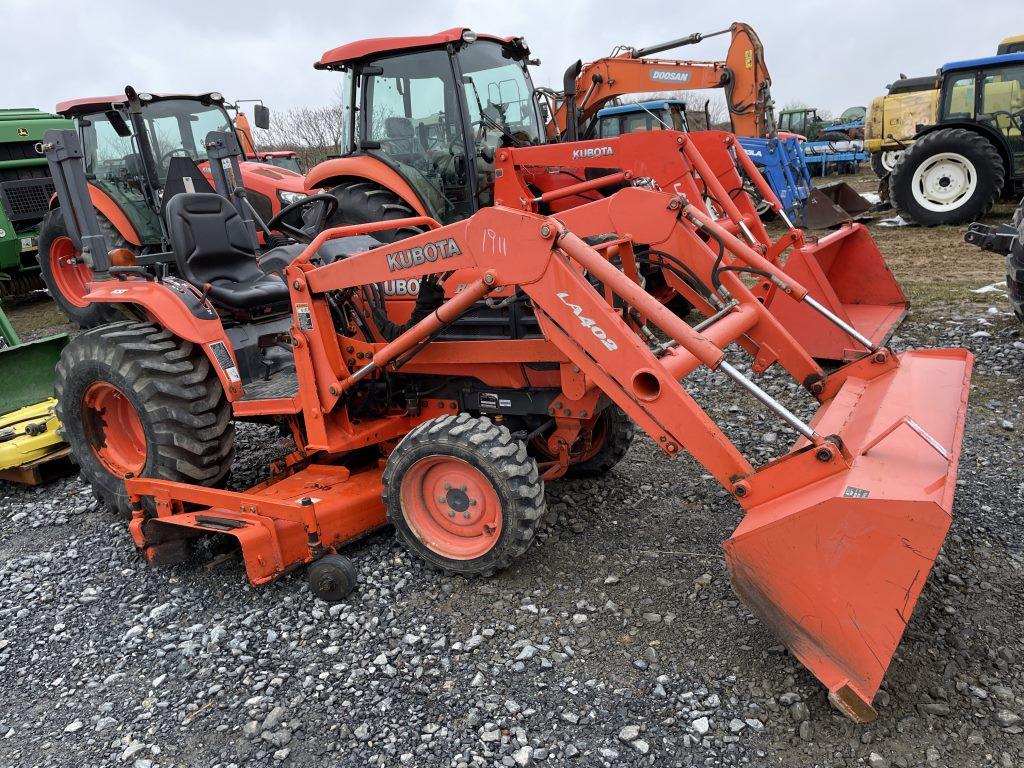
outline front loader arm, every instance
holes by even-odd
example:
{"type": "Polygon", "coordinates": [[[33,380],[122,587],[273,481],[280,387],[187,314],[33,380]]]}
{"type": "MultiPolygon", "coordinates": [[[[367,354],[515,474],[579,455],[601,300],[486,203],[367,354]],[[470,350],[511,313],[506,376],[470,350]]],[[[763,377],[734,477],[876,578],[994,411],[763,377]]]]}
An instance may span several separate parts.
{"type": "MultiPolygon", "coordinates": [[[[573,424],[593,416],[594,394],[600,391],[624,410],[668,456],[688,451],[726,488],[746,513],[724,548],[732,583],[744,602],[828,688],[830,700],[846,715],[862,723],[875,717],[871,703],[948,529],[970,377],[971,355],[965,350],[922,350],[895,355],[882,347],[829,375],[819,392],[820,409],[806,424],[729,363],[724,350],[764,323],[759,302],[736,286],[726,309],[694,329],[666,309],[629,276],[628,253],[645,221],[671,214],[690,235],[699,230],[723,243],[734,257],[778,281],[792,300],[808,301],[806,290],[780,273],[770,262],[681,196],[633,188],[566,213],[565,220],[498,206],[481,210],[470,219],[317,268],[308,263],[321,241],[307,248],[287,270],[295,318],[292,331],[301,390],[320,393],[302,408],[308,430],[343,415],[345,393],[367,377],[396,373],[443,328],[499,288],[514,286],[528,296],[553,359],[572,363],[560,366],[562,392],[548,413],[571,435],[573,424]],[[463,289],[399,337],[345,363],[339,346],[354,343],[335,332],[324,294],[354,289],[397,276],[413,278],[459,270],[463,289]],[[756,469],[690,395],[680,381],[701,365],[723,375],[801,435],[787,453],[756,469]],[[589,208],[621,235],[622,270],[576,234],[575,212],[589,208]],[[647,342],[635,328],[638,314],[672,341],[647,342]],[[574,386],[567,380],[572,367],[578,368],[574,386]]],[[[459,360],[473,376],[474,351],[495,345],[483,341],[463,344],[459,360]]],[[[426,223],[421,218],[387,222],[390,227],[426,223]]],[[[348,234],[343,228],[323,233],[317,240],[348,234]]],[[[704,393],[715,398],[721,388],[711,385],[704,393]]],[[[430,418],[417,413],[400,418],[430,418]]]]}
{"type": "Polygon", "coordinates": [[[724,88],[733,134],[754,137],[766,136],[773,128],[770,77],[765,63],[763,46],[753,29],[747,24],[735,22],[726,30],[714,34],[731,33],[731,42],[725,61],[699,61],[647,58],[648,54],[698,42],[712,35],[694,35],[647,49],[628,48],[617,54],[583,65],[575,79],[575,93],[569,93],[554,113],[554,123],[560,133],[565,132],[575,112],[576,121],[582,126],[612,99],[629,94],[724,88]],[[569,97],[575,107],[570,109],[569,97]]]}
{"type": "MultiPolygon", "coordinates": [[[[752,299],[716,323],[714,340],[690,327],[605,258],[554,219],[500,207],[484,209],[470,219],[315,269],[301,255],[288,270],[293,299],[298,306],[313,301],[312,318],[327,318],[330,314],[314,306],[326,292],[350,289],[394,278],[396,273],[407,279],[465,269],[478,276],[430,316],[387,344],[377,344],[371,359],[352,370],[330,363],[340,359],[337,337],[296,326],[300,349],[309,349],[316,373],[315,389],[321,393],[323,410],[331,411],[345,393],[362,380],[381,371],[398,370],[406,357],[431,340],[434,333],[500,287],[518,286],[529,296],[554,357],[565,356],[586,375],[590,389],[598,387],[648,433],[668,456],[687,450],[731,492],[754,468],[686,391],[678,381],[701,365],[720,370],[758,396],[768,397],[724,360],[723,348],[744,335],[764,318],[752,299]],[[674,340],[674,347],[659,357],[584,276],[584,271],[674,340]]],[[[646,196],[649,210],[668,210],[672,195],[634,190],[630,196],[646,196]]],[[[811,429],[800,424],[801,431],[815,447],[833,453],[811,429]]],[[[772,408],[794,425],[800,422],[772,400],[772,408]]],[[[593,205],[613,206],[614,198],[593,205]]]]}

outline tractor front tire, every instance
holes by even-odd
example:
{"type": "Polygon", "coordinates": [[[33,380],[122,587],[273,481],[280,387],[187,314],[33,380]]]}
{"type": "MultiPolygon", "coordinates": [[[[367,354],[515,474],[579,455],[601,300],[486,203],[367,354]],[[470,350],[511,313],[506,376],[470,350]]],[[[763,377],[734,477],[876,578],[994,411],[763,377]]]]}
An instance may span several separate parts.
{"type": "Polygon", "coordinates": [[[528,550],[544,512],[544,483],[539,477],[535,460],[528,455],[525,443],[514,438],[505,426],[496,425],[489,419],[464,413],[431,419],[412,429],[388,457],[383,476],[383,499],[389,519],[403,544],[435,569],[468,577],[489,576],[506,567],[528,550]]]}
{"type": "Polygon", "coordinates": [[[1017,236],[1007,257],[1007,272],[1006,279],[1010,304],[1016,316],[1020,322],[1024,323],[1024,198],[1016,210],[1012,222],[1017,231],[1017,236]]]}
{"type": "MultiPolygon", "coordinates": [[[[338,198],[338,207],[328,223],[328,227],[363,224],[414,217],[418,215],[410,205],[393,191],[374,182],[358,180],[341,184],[331,189],[329,193],[338,198]]],[[[374,232],[372,236],[383,243],[392,243],[420,233],[423,229],[416,227],[402,227],[397,229],[374,232]]]]}
{"type": "Polygon", "coordinates": [[[149,323],[118,322],[83,332],[67,345],[56,368],[55,394],[58,400],[57,412],[74,460],[99,501],[112,510],[128,517],[131,512],[124,481],[129,476],[148,477],[216,487],[226,479],[234,454],[234,430],[230,405],[215,371],[201,348],[149,323]]]}
{"type": "MultiPolygon", "coordinates": [[[[92,280],[92,272],[86,265],[78,263],[79,254],[68,233],[62,210],[58,207],[49,211],[44,218],[40,228],[37,256],[44,284],[57,305],[70,321],[82,328],[91,328],[117,319],[117,313],[111,304],[89,302],[84,299],[88,282],[92,280]]],[[[98,222],[110,248],[131,248],[109,220],[97,211],[98,222]]]]}
{"type": "Polygon", "coordinates": [[[904,219],[926,226],[963,224],[981,218],[991,209],[1003,190],[1005,175],[1003,159],[994,145],[981,135],[962,128],[948,128],[935,131],[920,138],[900,156],[892,172],[890,183],[890,195],[895,208],[904,219]]]}
{"type": "Polygon", "coordinates": [[[897,161],[902,154],[902,150],[884,150],[870,153],[870,162],[872,170],[878,178],[882,178],[891,173],[897,161]]]}

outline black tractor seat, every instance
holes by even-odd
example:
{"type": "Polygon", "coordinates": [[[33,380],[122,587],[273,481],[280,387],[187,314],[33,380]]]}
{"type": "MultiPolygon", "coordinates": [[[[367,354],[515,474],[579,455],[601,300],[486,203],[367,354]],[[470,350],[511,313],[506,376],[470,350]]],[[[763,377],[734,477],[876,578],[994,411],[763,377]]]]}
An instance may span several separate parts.
{"type": "Polygon", "coordinates": [[[164,211],[169,235],[180,275],[200,289],[207,291],[210,299],[216,304],[232,311],[251,312],[255,310],[264,312],[285,309],[289,304],[289,292],[281,276],[266,273],[260,268],[250,232],[230,202],[218,194],[183,192],[175,195],[167,201],[164,211]]]}

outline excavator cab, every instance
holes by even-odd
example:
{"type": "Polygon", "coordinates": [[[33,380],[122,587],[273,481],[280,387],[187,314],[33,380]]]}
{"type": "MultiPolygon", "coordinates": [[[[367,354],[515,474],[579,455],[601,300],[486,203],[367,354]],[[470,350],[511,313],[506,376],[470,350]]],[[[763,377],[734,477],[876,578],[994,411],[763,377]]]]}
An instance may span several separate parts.
{"type": "Polygon", "coordinates": [[[542,141],[541,123],[527,66],[529,50],[520,38],[493,38],[465,30],[454,40],[439,40],[429,48],[416,45],[406,48],[390,40],[385,50],[374,50],[370,40],[326,53],[317,68],[341,70],[344,74],[345,131],[340,148],[343,156],[366,156],[385,164],[409,184],[427,214],[444,223],[460,220],[493,203],[494,156],[499,147],[531,145],[542,141]],[[366,51],[348,50],[357,46],[366,51]]]}

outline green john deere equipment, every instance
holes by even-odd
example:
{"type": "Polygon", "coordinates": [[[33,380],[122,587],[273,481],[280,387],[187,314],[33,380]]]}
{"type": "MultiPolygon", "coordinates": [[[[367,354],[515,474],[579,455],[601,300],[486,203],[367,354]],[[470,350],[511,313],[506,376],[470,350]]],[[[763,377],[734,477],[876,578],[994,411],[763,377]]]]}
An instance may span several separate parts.
{"type": "Polygon", "coordinates": [[[34,109],[19,109],[0,109],[0,297],[20,296],[43,288],[36,256],[39,226],[47,210],[48,202],[54,191],[45,157],[35,150],[47,130],[71,128],[71,121],[34,109]]]}
{"type": "Polygon", "coordinates": [[[54,394],[54,372],[62,351],[68,340],[67,334],[61,334],[23,343],[0,306],[0,479],[35,486],[54,474],[55,465],[67,455],[67,448],[59,431],[54,394]]]}

